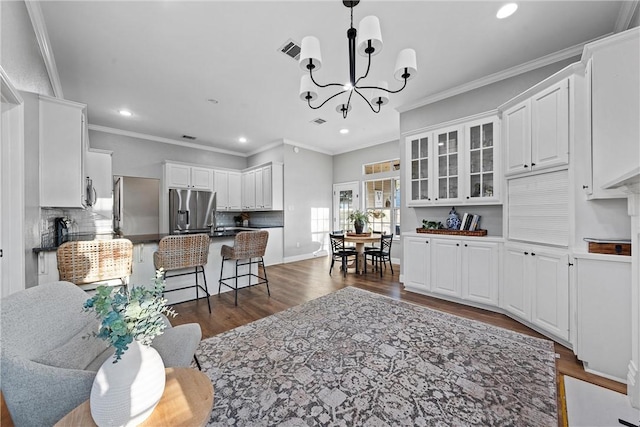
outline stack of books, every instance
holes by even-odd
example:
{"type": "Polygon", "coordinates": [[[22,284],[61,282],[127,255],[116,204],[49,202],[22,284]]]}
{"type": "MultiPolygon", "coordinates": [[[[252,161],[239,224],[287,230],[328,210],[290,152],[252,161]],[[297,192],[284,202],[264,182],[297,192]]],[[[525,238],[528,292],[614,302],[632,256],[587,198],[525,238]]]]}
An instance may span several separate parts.
{"type": "Polygon", "coordinates": [[[464,213],[459,230],[464,231],[475,231],[480,229],[480,220],[482,216],[468,213],[464,213]]]}

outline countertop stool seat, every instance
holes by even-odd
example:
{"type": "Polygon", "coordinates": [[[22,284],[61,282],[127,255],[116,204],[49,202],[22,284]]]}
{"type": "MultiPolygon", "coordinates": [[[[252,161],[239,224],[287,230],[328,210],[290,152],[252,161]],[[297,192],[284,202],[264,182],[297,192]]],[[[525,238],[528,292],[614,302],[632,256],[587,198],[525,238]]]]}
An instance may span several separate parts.
{"type": "Polygon", "coordinates": [[[209,299],[210,295],[208,291],[204,266],[207,264],[210,242],[209,234],[184,234],[182,235],[172,235],[163,237],[159,242],[158,251],[154,253],[154,264],[156,269],[163,269],[164,273],[164,278],[177,277],[191,274],[195,274],[195,284],[167,290],[163,291],[166,293],[195,287],[196,291],[196,300],[200,298],[199,294],[199,290],[203,291],[207,301],[209,313],[211,313],[211,308],[209,299]],[[171,271],[190,269],[193,268],[193,271],[166,274],[171,271]],[[198,282],[198,273],[201,273],[204,281],[204,287],[198,282]]]}
{"type": "Polygon", "coordinates": [[[117,285],[127,285],[129,277],[132,271],[133,251],[132,242],[127,239],[106,239],[102,240],[70,241],[61,244],[56,251],[59,280],[73,283],[77,285],[86,285],[101,282],[113,282],[117,285]]]}
{"type": "Polygon", "coordinates": [[[238,279],[241,277],[249,277],[249,284],[242,287],[255,286],[261,284],[266,284],[268,295],[270,296],[269,284],[263,258],[265,253],[269,235],[268,231],[264,230],[258,231],[247,231],[239,232],[235,237],[234,246],[223,245],[221,249],[222,263],[220,272],[219,289],[218,294],[220,294],[222,284],[235,291],[235,304],[237,307],[238,289],[238,279]],[[223,277],[225,261],[235,261],[235,273],[233,276],[223,277]],[[248,273],[242,273],[238,271],[240,266],[248,266],[248,273]],[[257,278],[257,283],[251,283],[251,277],[257,278]],[[225,282],[234,278],[234,281],[232,285],[225,282]],[[257,269],[254,274],[253,265],[257,263],[257,269]],[[263,274],[259,276],[259,269],[261,265],[263,274]]]}

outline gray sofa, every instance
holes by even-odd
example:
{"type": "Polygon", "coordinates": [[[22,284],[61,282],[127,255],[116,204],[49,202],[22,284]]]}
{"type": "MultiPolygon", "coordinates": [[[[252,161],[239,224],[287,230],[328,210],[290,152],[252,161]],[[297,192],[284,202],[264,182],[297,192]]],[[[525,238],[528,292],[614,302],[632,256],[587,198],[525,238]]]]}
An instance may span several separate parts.
{"type": "MultiPolygon", "coordinates": [[[[88,398],[96,372],[102,364],[114,351],[104,340],[86,336],[92,331],[98,331],[99,323],[94,313],[85,313],[82,308],[89,295],[70,282],[55,282],[30,288],[0,300],[0,336],[1,364],[0,386],[15,426],[50,426],[88,398]]],[[[201,327],[194,323],[167,328],[152,344],[161,356],[166,367],[189,367],[201,339],[201,327]]]]}

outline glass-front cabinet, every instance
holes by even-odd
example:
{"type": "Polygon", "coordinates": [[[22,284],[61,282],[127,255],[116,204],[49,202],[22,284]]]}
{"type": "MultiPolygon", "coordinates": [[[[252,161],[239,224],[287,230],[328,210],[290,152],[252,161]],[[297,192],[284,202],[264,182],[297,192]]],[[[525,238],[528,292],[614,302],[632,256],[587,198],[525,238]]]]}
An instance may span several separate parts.
{"type": "Polygon", "coordinates": [[[485,117],[461,120],[446,127],[435,127],[430,130],[405,137],[407,158],[410,165],[407,202],[408,206],[483,204],[493,204],[500,203],[498,187],[500,181],[499,160],[499,132],[500,128],[497,115],[486,115],[485,117]]]}

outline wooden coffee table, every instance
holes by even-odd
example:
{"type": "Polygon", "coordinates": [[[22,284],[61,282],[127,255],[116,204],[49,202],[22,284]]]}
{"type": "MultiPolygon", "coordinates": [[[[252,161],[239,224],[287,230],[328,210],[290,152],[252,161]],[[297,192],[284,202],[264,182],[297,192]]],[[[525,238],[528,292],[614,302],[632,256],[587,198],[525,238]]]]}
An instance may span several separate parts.
{"type": "MultiPolygon", "coordinates": [[[[188,427],[205,425],[209,419],[213,403],[213,387],[208,377],[202,372],[188,368],[167,368],[165,389],[160,401],[149,418],[139,426],[181,426],[188,427]]],[[[57,427],[96,426],[90,412],[89,399],[73,410],[54,425],[57,427]]]]}

